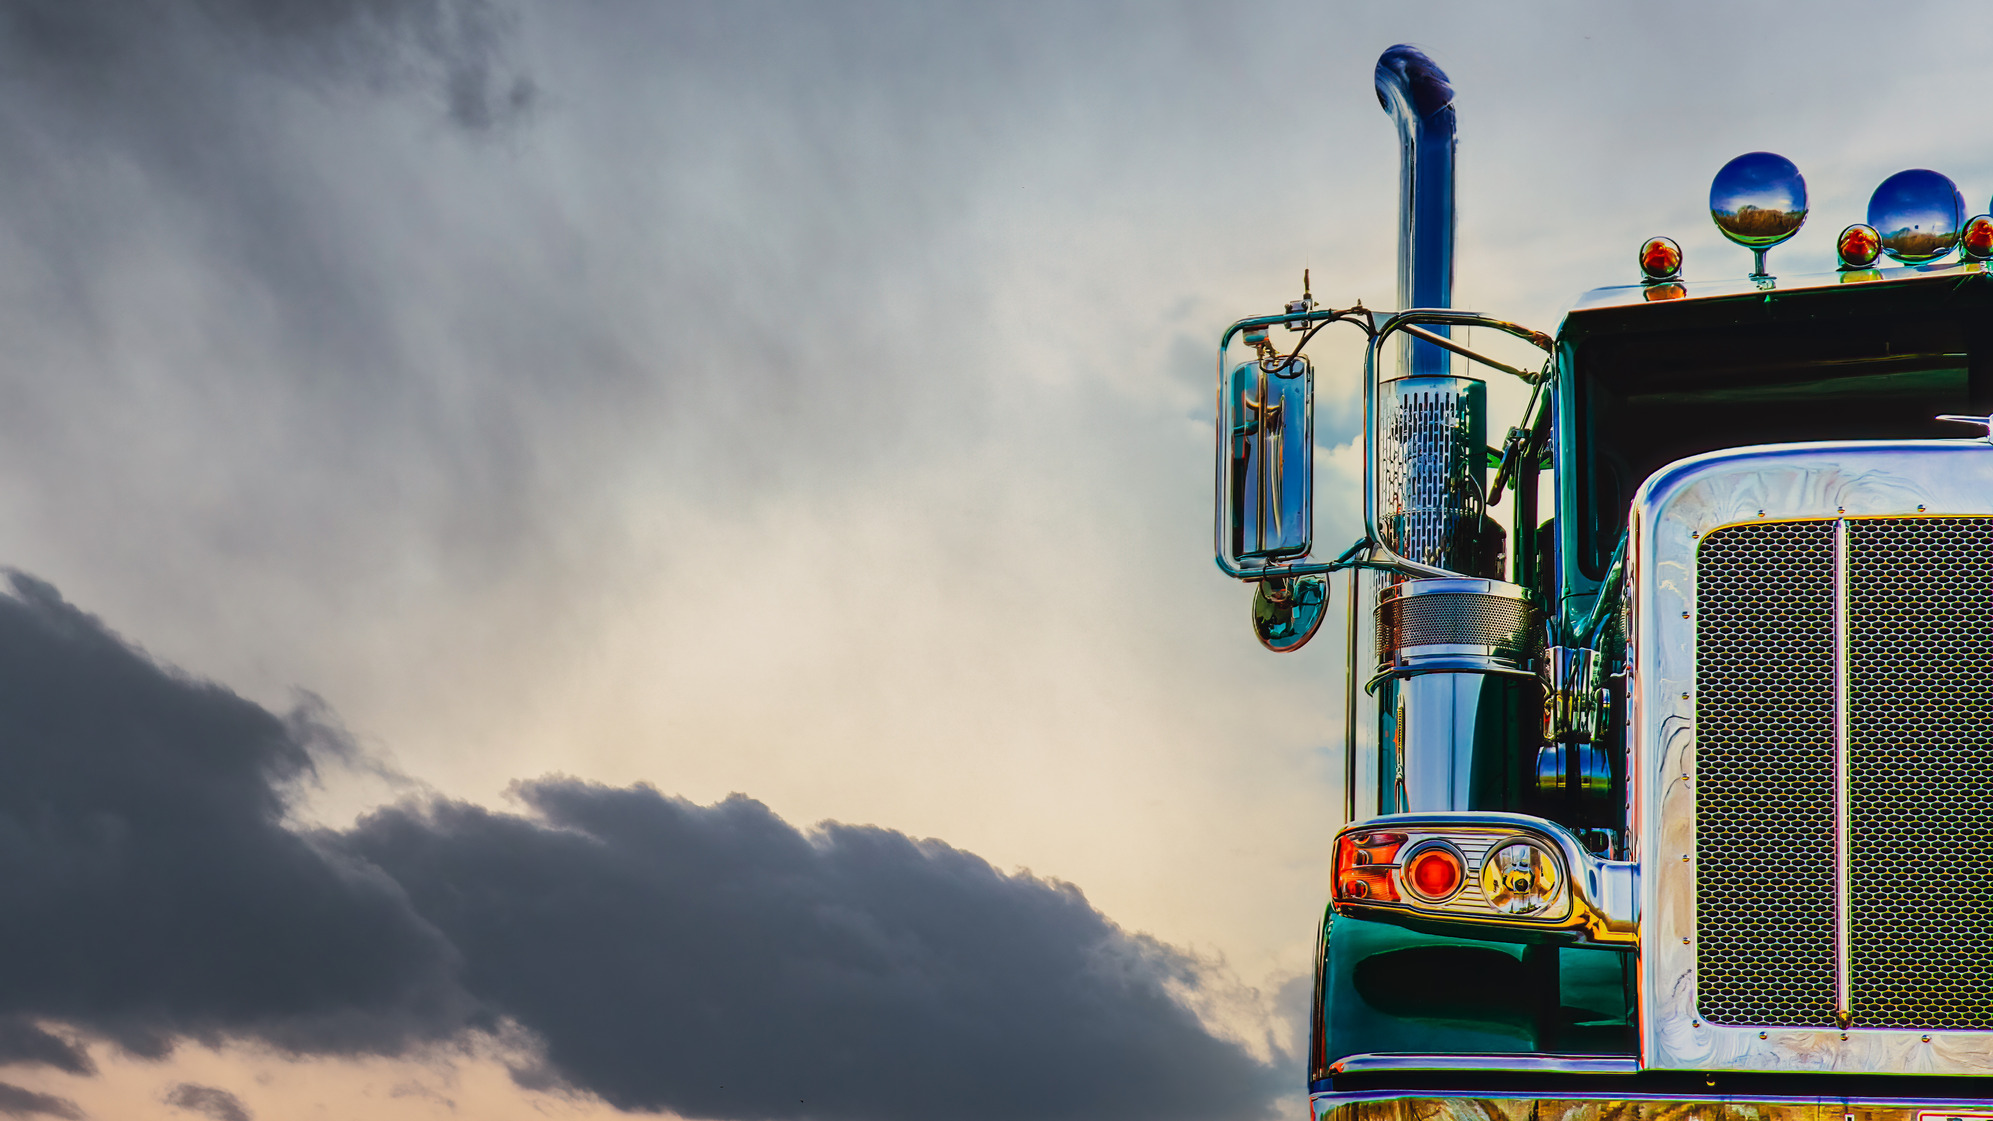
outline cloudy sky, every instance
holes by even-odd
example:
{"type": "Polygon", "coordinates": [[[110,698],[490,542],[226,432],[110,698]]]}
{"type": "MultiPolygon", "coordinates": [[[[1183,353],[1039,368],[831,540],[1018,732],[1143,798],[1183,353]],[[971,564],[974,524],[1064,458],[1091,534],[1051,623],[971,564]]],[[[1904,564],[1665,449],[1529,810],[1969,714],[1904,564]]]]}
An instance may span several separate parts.
{"type": "MultiPolygon", "coordinates": [[[[1742,4],[700,4],[591,0],[0,0],[0,560],[18,571],[0,625],[0,1115],[127,1117],[607,1117],[639,1110],[718,1118],[1258,1118],[1294,1108],[1302,994],[1338,799],[1335,642],[1276,658],[1249,637],[1247,595],[1209,563],[1210,346],[1226,323],[1294,296],[1304,266],[1328,303],[1391,301],[1397,140],[1370,91],[1375,57],[1400,40],[1424,45],[1455,80],[1461,122],[1458,302],[1548,329],[1579,290],[1628,281],[1643,237],[1676,236],[1693,279],[1747,271],[1703,210],[1710,174],[1741,151],[1778,150],[1807,173],[1815,214],[1773,271],[1818,271],[1876,183],[1905,166],[1944,170],[1982,210],[1993,187],[1980,66],[1993,18],[1975,5],[1742,4]]],[[[1322,346],[1323,540],[1351,538],[1352,356],[1322,346]]]]}

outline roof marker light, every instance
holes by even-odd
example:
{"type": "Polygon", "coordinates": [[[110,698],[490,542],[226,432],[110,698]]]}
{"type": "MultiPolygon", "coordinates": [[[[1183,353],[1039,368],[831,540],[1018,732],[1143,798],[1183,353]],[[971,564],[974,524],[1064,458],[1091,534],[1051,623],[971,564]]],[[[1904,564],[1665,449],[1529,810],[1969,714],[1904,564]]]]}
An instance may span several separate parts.
{"type": "Polygon", "coordinates": [[[1840,265],[1843,270],[1864,269],[1874,265],[1881,253],[1880,235],[1874,227],[1864,223],[1856,223],[1845,228],[1837,238],[1836,246],[1840,265]]]}
{"type": "Polygon", "coordinates": [[[1961,250],[1964,257],[1976,261],[1985,261],[1993,258],[1993,215],[1982,214],[1971,219],[1965,225],[1961,239],[1961,250]]]}
{"type": "Polygon", "coordinates": [[[1666,237],[1652,237],[1641,246],[1638,259],[1644,282],[1649,284],[1667,281],[1680,277],[1683,261],[1682,251],[1676,242],[1666,237]]]}

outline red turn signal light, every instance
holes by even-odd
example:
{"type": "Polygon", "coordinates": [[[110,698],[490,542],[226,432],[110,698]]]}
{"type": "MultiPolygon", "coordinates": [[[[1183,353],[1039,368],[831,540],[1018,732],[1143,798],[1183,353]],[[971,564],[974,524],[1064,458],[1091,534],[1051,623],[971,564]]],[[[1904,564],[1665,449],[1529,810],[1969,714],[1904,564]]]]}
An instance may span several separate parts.
{"type": "Polygon", "coordinates": [[[1881,253],[1881,239],[1877,229],[1862,222],[1846,227],[1837,238],[1837,251],[1841,265],[1845,269],[1860,269],[1874,266],[1881,253]]]}
{"type": "Polygon", "coordinates": [[[1465,881],[1465,864],[1460,854],[1449,845],[1442,843],[1429,843],[1414,852],[1404,866],[1403,878],[1411,893],[1427,902],[1441,902],[1455,894],[1465,881]]]}
{"type": "Polygon", "coordinates": [[[1639,252],[1639,263],[1644,279],[1649,282],[1654,282],[1670,280],[1679,276],[1682,268],[1683,256],[1679,245],[1670,238],[1654,237],[1644,243],[1639,252]]]}
{"type": "Polygon", "coordinates": [[[1396,902],[1400,899],[1391,875],[1398,868],[1397,856],[1407,839],[1406,834],[1390,832],[1347,834],[1338,840],[1336,859],[1335,892],[1338,899],[1396,902]]]}
{"type": "Polygon", "coordinates": [[[1993,258],[1993,215],[1981,215],[1971,219],[1964,227],[1961,241],[1962,253],[1967,259],[1981,261],[1993,258]]]}

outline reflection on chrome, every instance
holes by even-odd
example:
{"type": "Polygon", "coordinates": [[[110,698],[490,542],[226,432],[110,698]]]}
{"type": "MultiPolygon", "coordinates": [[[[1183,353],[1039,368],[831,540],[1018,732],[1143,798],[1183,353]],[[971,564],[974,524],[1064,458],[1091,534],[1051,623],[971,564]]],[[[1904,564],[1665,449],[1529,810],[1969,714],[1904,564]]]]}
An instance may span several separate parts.
{"type": "Polygon", "coordinates": [[[1251,610],[1254,632],[1263,645],[1274,652],[1288,652],[1298,649],[1313,637],[1325,617],[1329,598],[1329,588],[1326,576],[1311,575],[1296,577],[1273,577],[1257,582],[1251,610]]]}
{"type": "Polygon", "coordinates": [[[1929,169],[1910,169],[1891,176],[1876,189],[1869,202],[1867,223],[1879,232],[1882,251],[1894,260],[1909,264],[1924,264],[1940,259],[1958,245],[1966,216],[1962,195],[1950,178],[1929,169]]]}
{"type": "Polygon", "coordinates": [[[1765,251],[1789,238],[1799,230],[1808,213],[1805,181],[1792,161],[1769,152],[1752,152],[1735,158],[1720,169],[1712,182],[1709,199],[1711,217],[1722,233],[1733,242],[1754,250],[1754,277],[1765,277],[1765,251]]]}

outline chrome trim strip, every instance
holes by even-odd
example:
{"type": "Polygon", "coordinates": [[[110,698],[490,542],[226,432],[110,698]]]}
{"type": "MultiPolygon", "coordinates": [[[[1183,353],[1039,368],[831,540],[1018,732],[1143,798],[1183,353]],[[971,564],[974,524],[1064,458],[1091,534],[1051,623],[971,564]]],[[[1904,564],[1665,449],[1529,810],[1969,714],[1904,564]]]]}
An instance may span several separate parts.
{"type": "Polygon", "coordinates": [[[1395,1071],[1467,1071],[1635,1074],[1640,1070],[1639,1061],[1631,1056],[1513,1052],[1444,1054],[1414,1053],[1379,1053],[1350,1055],[1332,1063],[1329,1069],[1330,1076],[1395,1071]]]}
{"type": "Polygon", "coordinates": [[[1696,546],[1703,535],[1727,525],[1769,520],[1925,516],[1993,516],[1993,449],[1976,439],[1951,441],[1832,442],[1739,448],[1686,459],[1659,470],[1640,487],[1633,506],[1635,606],[1633,772],[1641,860],[1640,1050],[1643,1066],[1651,1069],[1993,1075],[1993,1031],[1946,1031],[1768,1028],[1707,1024],[1699,1015],[1695,951],[1696,899],[1693,855],[1695,838],[1694,630],[1696,546]]]}
{"type": "Polygon", "coordinates": [[[1851,1020],[1849,833],[1848,807],[1849,789],[1848,696],[1848,523],[1845,517],[1836,519],[1834,533],[1833,618],[1833,692],[1834,866],[1835,1016],[1840,1027],[1847,1028],[1851,1020]]]}
{"type": "MultiPolygon", "coordinates": [[[[1809,289],[1843,289],[1851,283],[1896,285],[1922,283],[1956,285],[1962,278],[1988,273],[1985,262],[1953,260],[1929,265],[1883,267],[1855,272],[1839,271],[1777,277],[1776,290],[1784,294],[1809,289]]],[[[1566,314],[1578,315],[1595,309],[1635,306],[1656,301],[1657,297],[1649,294],[1659,285],[1638,284],[1597,288],[1582,294],[1566,314]]],[[[1764,289],[1746,277],[1728,279],[1668,282],[1680,293],[1666,302],[1732,297],[1763,298],[1764,289]]]]}
{"type": "Polygon", "coordinates": [[[1357,814],[1357,724],[1358,714],[1357,669],[1358,616],[1360,595],[1359,569],[1353,567],[1348,570],[1348,592],[1346,597],[1347,627],[1345,670],[1345,755],[1342,779],[1344,786],[1344,803],[1343,824],[1355,821],[1357,814]]]}

